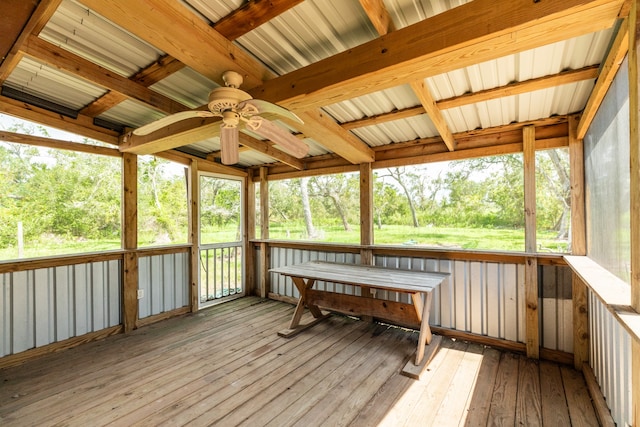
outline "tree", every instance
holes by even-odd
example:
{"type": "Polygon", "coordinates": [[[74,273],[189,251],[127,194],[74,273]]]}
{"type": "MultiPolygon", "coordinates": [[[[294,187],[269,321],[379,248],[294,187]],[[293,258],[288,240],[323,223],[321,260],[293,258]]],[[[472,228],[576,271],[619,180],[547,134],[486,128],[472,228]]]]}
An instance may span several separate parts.
{"type": "Polygon", "coordinates": [[[381,175],[381,178],[389,177],[401,188],[406,198],[411,214],[413,227],[418,228],[419,224],[416,212],[415,202],[414,201],[420,192],[421,186],[420,174],[407,171],[405,167],[399,167],[395,168],[387,168],[387,175],[381,175]]]}
{"type": "Polygon", "coordinates": [[[353,199],[358,200],[360,199],[352,196],[356,193],[355,188],[354,180],[349,178],[343,174],[330,175],[317,176],[310,179],[310,186],[312,189],[312,194],[317,197],[321,197],[329,201],[331,205],[340,218],[343,227],[345,231],[351,231],[349,220],[350,213],[357,209],[353,199]]]}
{"type": "Polygon", "coordinates": [[[313,239],[317,237],[317,234],[313,224],[308,191],[309,179],[305,177],[299,180],[301,197],[301,201],[303,212],[304,220],[308,238],[313,239]]]}

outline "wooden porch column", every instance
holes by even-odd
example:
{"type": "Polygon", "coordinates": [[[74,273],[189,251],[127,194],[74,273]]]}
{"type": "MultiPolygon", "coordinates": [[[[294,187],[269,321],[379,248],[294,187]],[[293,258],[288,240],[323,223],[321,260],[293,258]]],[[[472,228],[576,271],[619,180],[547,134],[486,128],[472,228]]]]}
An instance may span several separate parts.
{"type": "Polygon", "coordinates": [[[525,126],[523,130],[523,152],[524,174],[524,198],[525,220],[525,250],[528,255],[525,259],[525,299],[526,321],[526,345],[527,357],[539,359],[539,321],[538,298],[538,281],[536,252],[537,248],[536,241],[536,196],[535,173],[535,126],[525,126]]]}
{"type": "Polygon", "coordinates": [[[135,329],[138,316],[138,301],[137,297],[138,281],[137,231],[137,155],[129,153],[123,153],[122,162],[122,186],[123,190],[122,211],[122,246],[125,251],[123,263],[123,295],[122,302],[123,324],[125,333],[135,329]]]}
{"type": "Polygon", "coordinates": [[[259,296],[263,298],[267,297],[270,291],[270,279],[269,274],[270,260],[269,245],[263,241],[269,239],[269,198],[268,179],[267,174],[269,169],[265,167],[260,167],[260,218],[261,236],[260,253],[261,279],[260,281],[259,296]]]}
{"type": "MultiPolygon", "coordinates": [[[[577,138],[577,131],[579,120],[577,115],[569,116],[569,147],[571,194],[571,251],[573,255],[586,255],[586,232],[585,209],[584,171],[584,161],[583,140],[577,138]]],[[[572,273],[572,296],[574,336],[574,367],[582,371],[583,364],[589,361],[589,345],[588,300],[587,287],[577,274],[572,273]]]]}
{"type": "Polygon", "coordinates": [[[190,312],[197,312],[199,304],[198,285],[200,263],[199,244],[199,190],[198,167],[198,160],[192,159],[190,163],[188,179],[189,215],[189,237],[188,241],[191,245],[190,254],[190,287],[189,291],[190,303],[190,312]]]}
{"type": "MultiPolygon", "coordinates": [[[[371,163],[362,163],[360,166],[360,233],[361,237],[360,244],[364,246],[369,246],[374,244],[373,237],[373,176],[371,163]]],[[[369,248],[363,248],[361,251],[361,264],[373,265],[373,251],[369,248]]]]}
{"type": "MultiPolygon", "coordinates": [[[[629,67],[629,97],[630,119],[630,206],[631,286],[631,305],[636,312],[640,313],[640,130],[640,89],[639,56],[640,20],[638,15],[640,11],[640,0],[633,0],[630,14],[628,63],[629,67]]],[[[633,425],[640,425],[640,342],[634,338],[632,346],[632,400],[633,425]]]]}
{"type": "Polygon", "coordinates": [[[248,293],[256,294],[255,273],[255,252],[251,242],[255,237],[255,222],[256,214],[255,191],[255,184],[253,180],[253,170],[249,168],[246,180],[244,195],[245,204],[243,204],[244,232],[243,240],[244,242],[244,250],[245,267],[244,272],[246,290],[252,290],[248,293]]]}

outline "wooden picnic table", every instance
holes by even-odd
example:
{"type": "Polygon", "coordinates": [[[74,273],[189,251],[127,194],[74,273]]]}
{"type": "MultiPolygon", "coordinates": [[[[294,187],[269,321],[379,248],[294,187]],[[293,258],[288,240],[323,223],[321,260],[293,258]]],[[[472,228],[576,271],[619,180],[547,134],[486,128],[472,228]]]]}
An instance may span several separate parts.
{"type": "Polygon", "coordinates": [[[432,299],[432,293],[449,274],[445,273],[395,269],[376,266],[317,261],[275,268],[269,271],[291,277],[299,292],[300,297],[288,329],[278,332],[281,336],[290,337],[316,324],[329,316],[321,311],[320,306],[355,315],[366,315],[399,322],[401,324],[421,324],[414,364],[417,369],[408,369],[407,375],[417,378],[428,361],[425,357],[425,346],[433,341],[428,321],[432,299]],[[317,281],[324,281],[361,287],[361,296],[317,290],[312,288],[317,281]],[[412,304],[373,298],[367,295],[369,289],[376,289],[410,294],[412,304]],[[315,319],[305,324],[300,323],[306,305],[315,319]]]}

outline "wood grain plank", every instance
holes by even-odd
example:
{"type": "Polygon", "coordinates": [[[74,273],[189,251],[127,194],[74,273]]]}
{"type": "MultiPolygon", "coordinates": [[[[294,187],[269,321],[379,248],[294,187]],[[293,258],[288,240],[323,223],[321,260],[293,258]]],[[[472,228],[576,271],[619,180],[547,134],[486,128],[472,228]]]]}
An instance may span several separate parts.
{"type": "Polygon", "coordinates": [[[585,382],[580,372],[574,369],[563,366],[560,368],[566,396],[569,413],[572,425],[589,426],[598,426],[599,424],[587,390],[585,382]]]}
{"type": "Polygon", "coordinates": [[[560,368],[555,364],[545,361],[540,361],[539,369],[542,411],[542,421],[543,425],[554,425],[558,426],[565,425],[570,425],[570,420],[560,368]]]}
{"type": "Polygon", "coordinates": [[[474,391],[477,387],[477,383],[484,359],[483,352],[483,347],[477,344],[470,344],[453,378],[450,386],[445,397],[435,412],[433,419],[428,421],[425,425],[441,426],[452,425],[460,425],[468,412],[474,391]]]}
{"type": "Polygon", "coordinates": [[[493,390],[487,425],[498,426],[515,426],[515,411],[517,394],[519,361],[519,356],[512,353],[504,353],[501,358],[493,390]]]}
{"type": "Polygon", "coordinates": [[[520,358],[519,365],[518,389],[517,393],[516,410],[516,425],[537,426],[542,426],[541,393],[539,374],[539,366],[537,361],[529,358],[520,358]]]}
{"type": "Polygon", "coordinates": [[[498,350],[490,348],[486,348],[483,354],[483,358],[469,406],[464,425],[468,427],[487,425],[487,421],[491,405],[492,397],[492,393],[487,391],[493,391],[495,385],[501,354],[498,350]]]}

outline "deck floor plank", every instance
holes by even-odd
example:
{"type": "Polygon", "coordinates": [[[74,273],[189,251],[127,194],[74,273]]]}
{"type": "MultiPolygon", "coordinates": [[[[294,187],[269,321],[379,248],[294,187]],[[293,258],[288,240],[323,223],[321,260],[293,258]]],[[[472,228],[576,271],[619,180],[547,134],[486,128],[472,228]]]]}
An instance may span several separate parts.
{"type": "Polygon", "coordinates": [[[537,360],[520,357],[519,363],[517,401],[516,406],[516,425],[524,425],[533,427],[542,425],[541,392],[540,388],[539,365],[537,360]]]}
{"type": "Polygon", "coordinates": [[[457,340],[445,339],[419,381],[401,375],[400,371],[415,349],[417,332],[335,315],[292,339],[279,337],[276,333],[288,324],[294,307],[284,303],[252,297],[246,297],[190,314],[159,322],[134,331],[42,357],[11,368],[0,369],[0,425],[9,427],[26,425],[109,426],[205,425],[304,426],[495,425],[513,425],[518,422],[534,425],[543,421],[545,425],[598,425],[581,372],[548,362],[532,362],[523,356],[457,340]]]}
{"type": "Polygon", "coordinates": [[[540,368],[541,403],[542,409],[543,425],[555,425],[560,426],[571,425],[565,393],[559,366],[546,361],[540,361],[540,368]]]}

